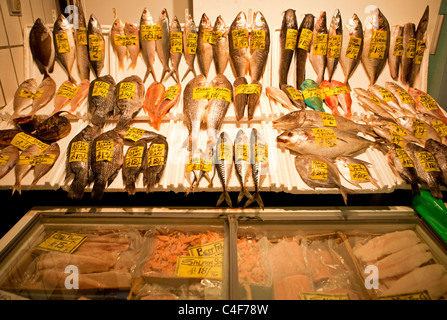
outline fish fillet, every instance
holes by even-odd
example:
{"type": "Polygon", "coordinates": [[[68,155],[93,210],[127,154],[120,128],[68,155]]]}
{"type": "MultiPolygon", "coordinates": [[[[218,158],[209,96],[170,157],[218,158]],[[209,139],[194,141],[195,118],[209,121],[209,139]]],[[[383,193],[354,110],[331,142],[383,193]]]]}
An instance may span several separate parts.
{"type": "Polygon", "coordinates": [[[65,270],[66,266],[73,265],[77,267],[80,273],[102,272],[110,270],[116,262],[119,254],[110,253],[106,252],[103,252],[94,256],[81,255],[77,254],[53,253],[49,253],[44,255],[39,258],[36,264],[38,270],[49,269],[65,270]]]}
{"type": "MultiPolygon", "coordinates": [[[[81,253],[89,253],[93,251],[100,251],[117,252],[121,252],[126,250],[129,248],[129,244],[113,243],[91,242],[84,242],[76,251],[76,253],[80,254],[81,253]]],[[[93,254],[88,254],[91,255],[93,254]]]]}
{"type": "Polygon", "coordinates": [[[433,258],[432,254],[429,252],[429,248],[425,243],[422,243],[412,246],[389,255],[378,261],[374,263],[367,263],[374,265],[378,268],[379,272],[379,277],[382,279],[395,276],[401,275],[411,271],[429,261],[433,258]]]}
{"type": "Polygon", "coordinates": [[[362,246],[358,247],[354,247],[354,252],[355,256],[363,261],[374,261],[379,259],[384,256],[412,246],[420,242],[420,240],[416,233],[412,230],[405,230],[403,231],[398,231],[385,234],[374,238],[370,240],[362,246]]]}
{"type": "Polygon", "coordinates": [[[268,258],[271,268],[272,276],[274,280],[278,280],[282,278],[299,274],[303,274],[307,273],[307,268],[304,260],[302,248],[296,241],[283,240],[278,243],[271,248],[268,252],[268,258]]]}
{"type": "Polygon", "coordinates": [[[312,276],[313,281],[316,282],[331,278],[334,268],[333,270],[334,261],[329,251],[327,250],[320,250],[316,251],[312,250],[308,250],[306,253],[307,264],[312,276]]]}
{"type": "Polygon", "coordinates": [[[281,280],[274,282],[274,293],[275,299],[280,300],[300,300],[300,293],[309,292],[313,291],[312,285],[309,277],[304,275],[296,275],[288,277],[281,280]]]}
{"type": "Polygon", "coordinates": [[[432,299],[436,300],[447,293],[447,275],[445,267],[440,264],[433,264],[418,268],[409,273],[392,283],[388,289],[381,291],[383,296],[405,293],[424,290],[428,291],[432,299]]]}

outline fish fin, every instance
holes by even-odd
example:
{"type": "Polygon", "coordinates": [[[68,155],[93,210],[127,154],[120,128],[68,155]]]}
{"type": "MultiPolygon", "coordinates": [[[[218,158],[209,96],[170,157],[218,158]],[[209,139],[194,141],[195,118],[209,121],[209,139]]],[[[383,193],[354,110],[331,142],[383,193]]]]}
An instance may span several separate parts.
{"type": "Polygon", "coordinates": [[[16,191],[20,194],[18,195],[21,195],[21,184],[20,182],[16,182],[14,186],[13,187],[12,194],[13,196],[16,191]]]}
{"type": "Polygon", "coordinates": [[[91,194],[91,199],[97,200],[101,200],[103,197],[105,190],[106,186],[106,182],[104,181],[95,181],[91,194]]]}
{"type": "Polygon", "coordinates": [[[121,60],[119,62],[119,69],[120,71],[124,71],[124,62],[125,61],[121,60]]]}
{"type": "Polygon", "coordinates": [[[246,205],[245,203],[244,208],[246,208],[252,204],[252,203],[256,201],[261,209],[264,210],[264,205],[261,197],[259,192],[255,192],[254,196],[252,196],[252,198],[247,200],[246,205]]]}
{"type": "Polygon", "coordinates": [[[128,182],[125,187],[125,189],[128,193],[129,196],[132,196],[136,194],[136,187],[134,182],[128,182]]]}
{"type": "Polygon", "coordinates": [[[432,185],[434,186],[429,186],[429,190],[432,196],[437,199],[443,199],[443,196],[441,191],[438,185],[432,185]]]}
{"type": "Polygon", "coordinates": [[[349,89],[347,90],[352,91],[351,87],[348,81],[348,79],[346,79],[344,83],[344,85],[349,89]]]}
{"type": "Polygon", "coordinates": [[[187,76],[190,72],[194,72],[193,67],[192,69],[191,67],[187,69],[182,79],[182,83],[184,81],[187,76]]]}
{"type": "Polygon", "coordinates": [[[216,205],[217,207],[225,200],[228,206],[231,207],[232,207],[232,202],[229,194],[228,191],[224,191],[220,196],[216,205]]]}
{"type": "Polygon", "coordinates": [[[68,194],[68,198],[72,199],[76,199],[78,200],[82,199],[83,196],[85,191],[85,185],[78,179],[74,179],[70,186],[70,188],[68,194]]]}
{"type": "Polygon", "coordinates": [[[342,196],[345,204],[347,207],[348,203],[347,205],[348,196],[348,193],[353,193],[352,191],[342,186],[339,189],[342,196]]]}
{"type": "Polygon", "coordinates": [[[238,196],[237,203],[240,203],[244,197],[244,196],[248,198],[246,199],[253,199],[252,195],[248,192],[246,188],[243,188],[240,192],[238,196]]]}
{"type": "Polygon", "coordinates": [[[131,70],[129,69],[135,70],[137,63],[137,61],[132,61],[130,65],[129,65],[127,70],[131,70]]]}

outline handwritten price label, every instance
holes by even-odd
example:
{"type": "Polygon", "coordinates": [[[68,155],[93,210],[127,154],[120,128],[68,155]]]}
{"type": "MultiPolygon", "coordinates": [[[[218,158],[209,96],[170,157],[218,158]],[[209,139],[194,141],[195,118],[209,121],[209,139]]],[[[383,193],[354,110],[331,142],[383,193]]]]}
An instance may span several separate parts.
{"type": "Polygon", "coordinates": [[[332,36],[329,36],[328,41],[328,46],[327,57],[330,58],[339,58],[341,54],[342,40],[342,35],[336,35],[332,36]]]}
{"type": "Polygon", "coordinates": [[[287,87],[286,89],[289,93],[293,100],[304,100],[304,97],[301,91],[300,91],[295,88],[291,87],[287,87]]]}
{"type": "Polygon", "coordinates": [[[77,87],[71,86],[64,84],[59,88],[59,89],[56,95],[59,96],[65,97],[71,100],[74,96],[79,90],[79,88],[77,87]]]}
{"type": "Polygon", "coordinates": [[[217,155],[218,153],[219,157],[219,160],[232,161],[233,157],[232,150],[233,150],[231,145],[224,143],[222,143],[218,145],[217,155]]]}
{"type": "Polygon", "coordinates": [[[61,34],[56,34],[56,39],[57,49],[59,53],[69,53],[70,51],[70,45],[68,39],[68,35],[65,33],[59,33],[61,34]]]}
{"type": "Polygon", "coordinates": [[[333,130],[331,129],[327,129],[315,128],[313,129],[312,129],[315,139],[317,146],[317,147],[322,148],[335,147],[338,145],[338,141],[336,136],[333,130]]]}
{"type": "Polygon", "coordinates": [[[414,38],[409,38],[408,41],[406,53],[406,58],[411,59],[412,59],[415,57],[416,47],[416,39],[414,38]]]}
{"type": "Polygon", "coordinates": [[[102,60],[103,52],[103,44],[99,35],[89,35],[88,44],[89,42],[89,51],[90,61],[100,61],[102,60]]]}
{"type": "Polygon", "coordinates": [[[38,245],[38,248],[47,251],[54,251],[71,254],[85,241],[87,237],[85,236],[74,234],[62,232],[54,232],[44,241],[38,245]]]}
{"type": "Polygon", "coordinates": [[[387,31],[386,31],[376,30],[378,31],[373,31],[371,40],[371,44],[369,50],[368,57],[371,59],[384,59],[385,57],[387,42],[387,31]]]}
{"type": "Polygon", "coordinates": [[[96,81],[94,84],[94,85],[92,93],[92,97],[96,96],[100,96],[104,98],[107,98],[110,86],[108,83],[100,81],[96,81]]]}
{"type": "Polygon", "coordinates": [[[96,148],[96,161],[99,162],[105,161],[106,162],[112,162],[113,158],[114,141],[109,141],[103,140],[101,141],[97,141],[96,148]]]}
{"type": "Polygon", "coordinates": [[[250,47],[252,50],[256,50],[257,49],[261,50],[265,49],[265,31],[263,30],[252,30],[251,32],[250,43],[250,47]]]}
{"type": "Polygon", "coordinates": [[[312,160],[311,167],[311,179],[314,180],[327,180],[328,178],[328,167],[326,162],[312,160]]]}
{"type": "Polygon", "coordinates": [[[290,50],[295,50],[296,46],[297,46],[297,42],[298,30],[294,29],[287,29],[285,47],[285,49],[290,50]]]}
{"type": "Polygon", "coordinates": [[[182,53],[183,51],[183,36],[182,32],[176,32],[170,34],[170,42],[171,52],[174,53],[182,53]]]}
{"type": "Polygon", "coordinates": [[[394,100],[394,95],[388,90],[384,88],[379,88],[379,91],[382,97],[382,98],[385,102],[389,102],[394,100]]]}
{"type": "Polygon", "coordinates": [[[421,152],[417,153],[418,159],[419,157],[420,162],[423,167],[425,172],[440,172],[440,170],[436,160],[434,157],[430,152],[424,151],[425,152],[421,152]]]}
{"type": "Polygon", "coordinates": [[[255,84],[244,84],[237,86],[235,94],[236,96],[240,94],[253,94],[260,95],[261,89],[259,85],[255,84]]]}
{"type": "Polygon", "coordinates": [[[349,167],[351,179],[352,180],[356,181],[369,182],[370,180],[369,176],[368,171],[364,165],[360,164],[349,164],[349,167]]]}
{"type": "Polygon", "coordinates": [[[427,137],[427,127],[426,123],[420,120],[416,119],[414,119],[412,125],[413,134],[416,138],[421,139],[426,139],[427,137]]]}
{"type": "Polygon", "coordinates": [[[354,37],[350,37],[346,53],[345,55],[347,58],[354,59],[354,60],[358,58],[358,54],[360,53],[360,49],[362,42],[362,38],[354,37]]]}
{"type": "Polygon", "coordinates": [[[85,28],[81,28],[81,27],[77,30],[76,35],[77,33],[77,42],[78,46],[86,46],[88,45],[87,34],[87,29],[85,28]]]}
{"type": "Polygon", "coordinates": [[[393,50],[393,55],[399,57],[401,57],[403,54],[404,49],[403,44],[403,38],[402,36],[398,36],[397,35],[396,40],[393,50]]]}
{"type": "Polygon", "coordinates": [[[186,47],[187,54],[193,55],[196,54],[197,50],[197,34],[193,33],[188,33],[187,36],[186,47]]]}
{"type": "Polygon", "coordinates": [[[414,167],[414,163],[403,148],[396,148],[396,153],[403,167],[414,167]]]}
{"type": "Polygon", "coordinates": [[[241,29],[237,30],[233,30],[232,32],[233,40],[233,46],[235,50],[239,49],[248,48],[249,41],[248,38],[248,30],[246,29],[241,29]]]}
{"type": "Polygon", "coordinates": [[[6,166],[10,158],[10,156],[6,155],[0,155],[0,166],[6,166]]]}
{"type": "Polygon", "coordinates": [[[46,144],[39,140],[22,132],[15,136],[11,142],[11,146],[12,145],[23,151],[27,149],[31,145],[35,144],[39,147],[39,152],[42,152],[48,148],[49,146],[50,145],[46,144]]]}
{"type": "Polygon", "coordinates": [[[417,98],[422,105],[427,109],[425,110],[431,111],[438,110],[438,106],[437,103],[430,95],[426,94],[424,95],[418,96],[417,98]]]}
{"type": "Polygon", "coordinates": [[[125,167],[128,168],[140,168],[142,165],[143,156],[145,147],[141,146],[140,146],[130,148],[129,149],[126,155],[125,162],[125,167]]]}
{"type": "Polygon", "coordinates": [[[236,144],[235,147],[235,162],[238,163],[242,162],[243,161],[248,161],[248,145],[244,144],[236,144]]]}
{"type": "Polygon", "coordinates": [[[89,142],[78,141],[77,142],[73,142],[70,149],[69,163],[78,162],[88,162],[89,142]]]}
{"type": "Polygon", "coordinates": [[[141,40],[144,41],[155,41],[162,40],[163,36],[162,35],[162,27],[159,25],[141,25],[141,31],[140,29],[141,35],[141,40]]]}
{"type": "Polygon", "coordinates": [[[432,121],[432,123],[431,123],[433,127],[436,131],[440,137],[446,137],[447,135],[447,126],[443,121],[439,120],[434,120],[436,121],[432,121]]]}
{"type": "Polygon", "coordinates": [[[328,127],[337,127],[337,123],[335,118],[333,114],[328,113],[324,112],[320,112],[320,114],[322,118],[323,122],[323,126],[328,127]]]}
{"type": "Polygon", "coordinates": [[[166,151],[165,146],[164,144],[152,144],[148,152],[148,167],[150,167],[161,166],[165,164],[165,154],[166,156],[165,149],[166,151]]]}
{"type": "Polygon", "coordinates": [[[416,46],[416,50],[415,55],[413,61],[414,64],[419,65],[423,62],[422,61],[424,54],[426,46],[426,42],[422,40],[418,40],[416,46]]]}
{"type": "Polygon", "coordinates": [[[254,148],[255,146],[255,162],[260,162],[268,164],[268,148],[266,144],[260,143],[255,143],[254,148]]]}
{"type": "Polygon", "coordinates": [[[327,54],[328,40],[328,35],[326,34],[317,34],[314,36],[313,55],[325,55],[327,54]]]}
{"type": "Polygon", "coordinates": [[[136,85],[135,83],[128,82],[124,82],[120,84],[119,98],[117,99],[122,100],[120,99],[134,100],[136,85]]]}
{"type": "Polygon", "coordinates": [[[177,96],[180,91],[180,88],[174,85],[174,86],[169,87],[166,91],[164,95],[163,101],[164,100],[169,100],[173,101],[177,96]]]}
{"type": "Polygon", "coordinates": [[[298,48],[302,49],[306,51],[309,51],[312,40],[313,35],[313,31],[305,28],[303,28],[301,32],[300,37],[298,43],[298,48]]]}

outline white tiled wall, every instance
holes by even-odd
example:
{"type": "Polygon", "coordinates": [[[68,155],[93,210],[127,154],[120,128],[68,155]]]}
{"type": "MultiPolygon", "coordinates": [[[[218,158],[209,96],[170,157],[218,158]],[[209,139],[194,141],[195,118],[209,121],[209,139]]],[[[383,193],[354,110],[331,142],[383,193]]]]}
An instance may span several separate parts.
{"type": "Polygon", "coordinates": [[[58,10],[57,0],[21,0],[22,12],[22,16],[10,16],[8,7],[7,0],[0,0],[0,108],[11,102],[18,85],[24,81],[24,41],[29,40],[23,38],[23,28],[28,25],[32,25],[37,18],[41,18],[46,24],[53,24],[53,17],[52,10],[58,10]]]}

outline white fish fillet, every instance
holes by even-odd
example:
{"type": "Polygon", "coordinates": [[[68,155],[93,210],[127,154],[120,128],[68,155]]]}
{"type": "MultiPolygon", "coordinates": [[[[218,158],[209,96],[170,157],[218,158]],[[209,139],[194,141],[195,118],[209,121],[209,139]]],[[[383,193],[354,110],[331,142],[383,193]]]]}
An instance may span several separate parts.
{"type": "Polygon", "coordinates": [[[418,267],[429,261],[433,258],[432,254],[429,252],[429,248],[425,243],[422,243],[406,248],[395,253],[391,254],[376,262],[368,263],[377,267],[379,271],[379,278],[382,279],[395,276],[402,275],[413,270],[418,267]]]}
{"type": "Polygon", "coordinates": [[[282,278],[299,274],[307,274],[307,269],[304,258],[303,253],[302,247],[295,241],[282,240],[278,243],[268,250],[268,259],[270,263],[273,280],[278,280],[282,278]]]}
{"type": "Polygon", "coordinates": [[[105,251],[100,254],[96,254],[96,256],[92,256],[76,254],[56,253],[49,253],[44,255],[39,258],[36,264],[38,270],[48,269],[59,270],[65,270],[65,267],[69,265],[76,265],[80,273],[102,272],[110,270],[115,265],[119,254],[105,251]]]}
{"type": "Polygon", "coordinates": [[[405,230],[403,231],[398,231],[385,234],[374,238],[369,241],[364,245],[359,247],[354,247],[354,252],[355,256],[363,261],[374,261],[379,259],[384,256],[412,246],[420,242],[421,241],[417,235],[413,230],[405,230]]]}
{"type": "Polygon", "coordinates": [[[432,299],[436,300],[447,293],[447,273],[445,267],[440,264],[433,264],[418,268],[409,273],[392,283],[388,289],[382,291],[382,296],[392,295],[412,292],[424,290],[428,291],[432,299]]]}

